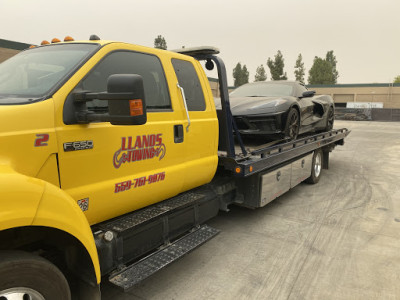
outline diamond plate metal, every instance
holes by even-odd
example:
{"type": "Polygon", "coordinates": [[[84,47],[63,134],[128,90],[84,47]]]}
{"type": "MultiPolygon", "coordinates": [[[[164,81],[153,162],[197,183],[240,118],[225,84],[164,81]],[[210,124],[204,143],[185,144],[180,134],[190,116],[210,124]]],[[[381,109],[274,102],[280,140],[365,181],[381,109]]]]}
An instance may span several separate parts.
{"type": "Polygon", "coordinates": [[[126,230],[134,227],[168,212],[178,208],[198,201],[204,197],[204,195],[199,193],[186,193],[164,201],[148,207],[142,209],[109,222],[101,224],[100,223],[98,227],[104,230],[111,230],[117,232],[122,232],[126,230]]]}
{"type": "Polygon", "coordinates": [[[168,246],[148,256],[119,273],[109,278],[109,281],[115,285],[125,290],[128,290],[136,284],[150,276],[201,245],[219,233],[219,230],[213,228],[206,225],[205,225],[181,238],[168,246]]]}

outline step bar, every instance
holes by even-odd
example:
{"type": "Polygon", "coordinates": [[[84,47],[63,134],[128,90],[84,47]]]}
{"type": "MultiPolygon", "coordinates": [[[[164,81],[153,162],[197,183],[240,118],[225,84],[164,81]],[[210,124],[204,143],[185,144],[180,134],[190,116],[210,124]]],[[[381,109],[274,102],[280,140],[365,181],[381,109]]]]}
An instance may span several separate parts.
{"type": "Polygon", "coordinates": [[[172,263],[203,244],[207,241],[216,236],[220,231],[207,225],[203,225],[170,244],[151,254],[139,261],[129,266],[123,270],[110,276],[109,281],[113,284],[125,291],[129,290],[138,283],[143,280],[172,263]]]}

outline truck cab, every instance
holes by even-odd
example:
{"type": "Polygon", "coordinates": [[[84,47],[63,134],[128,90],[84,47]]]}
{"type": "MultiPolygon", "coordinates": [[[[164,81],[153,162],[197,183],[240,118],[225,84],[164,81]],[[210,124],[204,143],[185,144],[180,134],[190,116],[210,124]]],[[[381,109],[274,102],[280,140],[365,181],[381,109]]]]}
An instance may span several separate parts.
{"type": "MultiPolygon", "coordinates": [[[[169,52],[122,43],[102,42],[60,43],[38,47],[23,52],[4,63],[0,85],[1,143],[6,146],[0,155],[15,172],[47,182],[64,190],[81,208],[91,225],[171,197],[181,192],[209,182],[214,175],[217,164],[218,125],[210,88],[198,62],[193,58],[169,52]],[[106,92],[109,77],[116,74],[137,74],[143,78],[144,98],[148,122],[142,125],[115,125],[99,120],[88,122],[77,120],[77,104],[73,95],[80,93],[97,93],[106,92]],[[26,158],[31,161],[27,165],[26,158]]],[[[86,102],[86,111],[98,114],[108,114],[108,101],[94,99],[86,102]]]]}
{"type": "Polygon", "coordinates": [[[25,50],[0,65],[0,226],[0,234],[13,241],[2,243],[0,249],[23,249],[32,242],[26,239],[27,228],[36,228],[31,236],[50,241],[48,228],[55,237],[59,233],[66,236],[72,236],[90,255],[96,275],[96,282],[101,282],[97,251],[90,226],[156,203],[209,182],[214,176],[218,162],[218,123],[212,95],[207,79],[198,61],[187,55],[124,43],[95,40],[91,41],[55,43],[25,50]],[[129,92],[134,96],[140,91],[140,122],[121,121],[121,106],[138,104],[136,100],[117,96],[127,91],[123,79],[134,75],[138,83],[131,84],[129,92]],[[20,236],[20,242],[16,244],[14,236],[20,236]],[[113,93],[114,99],[108,98],[113,93]]]}

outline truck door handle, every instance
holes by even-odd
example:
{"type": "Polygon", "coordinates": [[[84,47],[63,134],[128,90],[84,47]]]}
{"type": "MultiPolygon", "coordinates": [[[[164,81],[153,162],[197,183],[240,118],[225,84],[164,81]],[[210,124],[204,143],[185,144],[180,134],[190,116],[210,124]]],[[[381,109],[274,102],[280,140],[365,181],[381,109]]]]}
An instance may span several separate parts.
{"type": "Polygon", "coordinates": [[[182,143],[184,139],[184,136],[183,125],[174,125],[174,142],[177,143],[182,143]]]}

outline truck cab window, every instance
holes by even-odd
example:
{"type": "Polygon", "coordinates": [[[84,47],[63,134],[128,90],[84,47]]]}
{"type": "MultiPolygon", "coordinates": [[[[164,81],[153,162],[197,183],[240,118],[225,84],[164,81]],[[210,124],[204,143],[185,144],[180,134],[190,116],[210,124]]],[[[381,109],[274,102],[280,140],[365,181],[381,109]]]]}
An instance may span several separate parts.
{"type": "MultiPolygon", "coordinates": [[[[126,51],[118,51],[110,54],[103,59],[81,82],[77,88],[93,92],[103,92],[107,90],[107,80],[110,75],[115,74],[137,74],[143,76],[145,96],[148,111],[155,110],[171,109],[171,103],[166,81],[163,69],[161,63],[157,57],[152,55],[141,53],[126,51]]],[[[108,109],[107,101],[94,100],[87,103],[88,110],[104,112],[108,109]]]]}
{"type": "Polygon", "coordinates": [[[204,111],[206,107],[205,102],[203,91],[199,79],[192,63],[185,61],[177,59],[173,59],[172,62],[174,69],[178,79],[179,84],[184,90],[188,108],[189,111],[204,111]]]}

